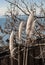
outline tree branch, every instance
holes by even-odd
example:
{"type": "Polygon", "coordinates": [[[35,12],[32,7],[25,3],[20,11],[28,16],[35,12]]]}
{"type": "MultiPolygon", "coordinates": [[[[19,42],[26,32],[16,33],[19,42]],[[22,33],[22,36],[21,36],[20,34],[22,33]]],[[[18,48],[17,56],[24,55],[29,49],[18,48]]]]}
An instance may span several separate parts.
{"type": "Polygon", "coordinates": [[[29,10],[27,4],[22,0],[21,0],[24,5],[25,5],[26,9],[30,14],[32,12],[30,11],[29,10]]]}
{"type": "Polygon", "coordinates": [[[30,15],[26,13],[22,8],[18,6],[18,4],[13,3],[7,0],[4,0],[14,5],[20,9],[23,13],[29,16],[30,15]]]}

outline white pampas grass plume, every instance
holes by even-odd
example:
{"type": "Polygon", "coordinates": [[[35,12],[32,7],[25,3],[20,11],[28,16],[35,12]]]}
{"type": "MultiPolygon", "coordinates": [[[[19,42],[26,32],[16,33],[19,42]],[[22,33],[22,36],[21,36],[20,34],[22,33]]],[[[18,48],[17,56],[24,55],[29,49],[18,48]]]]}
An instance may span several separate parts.
{"type": "Polygon", "coordinates": [[[34,20],[32,24],[30,34],[29,32],[30,39],[32,35],[34,30],[36,20],[34,20]]]}
{"type": "Polygon", "coordinates": [[[28,20],[27,21],[26,30],[26,34],[29,35],[31,28],[34,18],[34,13],[32,12],[29,16],[28,20]]]}
{"type": "Polygon", "coordinates": [[[12,31],[10,37],[9,47],[10,51],[11,57],[13,56],[12,50],[14,49],[14,41],[13,43],[14,39],[14,31],[12,31]]]}
{"type": "Polygon", "coordinates": [[[24,23],[23,21],[22,21],[19,26],[19,40],[21,40],[21,35],[24,23]]]}

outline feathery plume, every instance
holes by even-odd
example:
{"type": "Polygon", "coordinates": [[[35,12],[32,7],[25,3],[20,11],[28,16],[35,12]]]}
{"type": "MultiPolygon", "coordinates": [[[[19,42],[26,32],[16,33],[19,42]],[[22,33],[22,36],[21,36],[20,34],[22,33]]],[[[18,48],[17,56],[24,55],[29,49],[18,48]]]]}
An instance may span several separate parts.
{"type": "Polygon", "coordinates": [[[10,37],[9,47],[11,55],[12,58],[13,54],[12,51],[14,48],[14,41],[13,43],[14,39],[14,31],[12,31],[10,37]]]}
{"type": "Polygon", "coordinates": [[[21,35],[24,23],[23,21],[22,21],[19,26],[19,40],[21,40],[21,35]]]}
{"type": "Polygon", "coordinates": [[[32,24],[30,34],[29,32],[30,39],[32,35],[34,30],[36,20],[34,20],[32,24]]]}
{"type": "Polygon", "coordinates": [[[26,33],[29,37],[29,35],[31,28],[34,18],[34,13],[32,11],[30,15],[29,16],[29,17],[27,21],[26,29],[26,33]]]}

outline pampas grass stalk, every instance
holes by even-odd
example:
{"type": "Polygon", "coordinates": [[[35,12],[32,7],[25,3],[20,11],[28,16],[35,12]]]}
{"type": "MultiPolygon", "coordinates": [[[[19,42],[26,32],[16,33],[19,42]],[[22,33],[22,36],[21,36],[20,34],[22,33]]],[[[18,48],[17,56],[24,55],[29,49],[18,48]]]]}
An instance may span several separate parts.
{"type": "Polygon", "coordinates": [[[29,16],[28,20],[27,21],[26,30],[26,34],[29,35],[31,28],[34,18],[34,13],[32,12],[29,16]]]}
{"type": "Polygon", "coordinates": [[[27,65],[28,59],[28,47],[27,45],[26,54],[25,65],[27,65]]]}
{"type": "Polygon", "coordinates": [[[12,51],[14,48],[14,42],[13,44],[14,36],[14,32],[12,30],[10,37],[9,47],[10,51],[11,59],[11,65],[13,65],[13,61],[12,56],[13,58],[13,52],[12,51]]]}
{"type": "Polygon", "coordinates": [[[19,40],[21,40],[21,35],[24,23],[23,21],[22,21],[19,26],[19,40]]]}

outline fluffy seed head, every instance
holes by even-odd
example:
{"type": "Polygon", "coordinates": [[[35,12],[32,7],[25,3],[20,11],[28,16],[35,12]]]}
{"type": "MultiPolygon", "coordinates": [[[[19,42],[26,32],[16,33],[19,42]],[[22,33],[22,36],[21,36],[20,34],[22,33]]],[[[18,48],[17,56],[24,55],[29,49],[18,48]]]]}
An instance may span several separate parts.
{"type": "Polygon", "coordinates": [[[14,31],[12,31],[10,36],[10,40],[9,45],[10,53],[14,48],[14,41],[13,43],[14,39],[14,31]]]}
{"type": "Polygon", "coordinates": [[[34,18],[34,13],[32,12],[29,16],[28,20],[27,21],[26,30],[26,34],[29,35],[31,28],[34,18]]]}
{"type": "Polygon", "coordinates": [[[32,35],[34,30],[36,20],[34,20],[32,24],[31,30],[29,34],[30,39],[32,35]]]}
{"type": "Polygon", "coordinates": [[[24,23],[23,21],[22,21],[19,26],[19,40],[21,40],[21,35],[24,23]]]}

